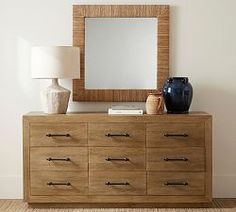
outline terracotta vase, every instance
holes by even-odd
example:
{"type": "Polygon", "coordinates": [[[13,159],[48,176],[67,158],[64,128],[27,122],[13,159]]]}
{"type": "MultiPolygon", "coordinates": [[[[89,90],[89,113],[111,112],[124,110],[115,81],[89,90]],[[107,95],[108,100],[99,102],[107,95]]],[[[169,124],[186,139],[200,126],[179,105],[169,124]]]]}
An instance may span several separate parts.
{"type": "Polygon", "coordinates": [[[158,91],[159,92],[152,93],[151,92],[147,98],[146,103],[146,113],[151,115],[162,114],[163,114],[164,108],[164,100],[162,94],[162,92],[158,91]]]}

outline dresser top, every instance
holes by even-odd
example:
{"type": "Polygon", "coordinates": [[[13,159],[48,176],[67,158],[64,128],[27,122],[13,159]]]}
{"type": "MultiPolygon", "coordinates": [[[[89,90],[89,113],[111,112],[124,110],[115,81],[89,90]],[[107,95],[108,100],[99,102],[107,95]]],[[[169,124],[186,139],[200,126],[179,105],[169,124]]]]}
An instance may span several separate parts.
{"type": "Polygon", "coordinates": [[[200,116],[198,115],[205,116],[209,116],[209,113],[202,111],[192,111],[186,114],[169,114],[165,113],[161,115],[150,115],[146,114],[140,115],[108,115],[108,113],[106,112],[69,112],[65,114],[47,114],[40,111],[33,111],[26,114],[24,115],[29,116],[59,116],[76,115],[80,115],[87,116],[85,115],[104,116],[181,116],[200,116]]]}
{"type": "Polygon", "coordinates": [[[94,112],[85,112],[61,114],[54,114],[52,115],[46,114],[42,112],[31,112],[24,115],[23,118],[32,121],[65,121],[94,122],[106,121],[123,122],[131,122],[129,121],[136,122],[140,122],[138,121],[145,122],[168,121],[172,121],[180,119],[182,121],[187,120],[185,121],[192,120],[198,120],[207,119],[211,117],[211,115],[205,112],[202,112],[198,111],[196,112],[191,112],[187,114],[169,114],[165,113],[161,115],[146,115],[148,114],[140,115],[108,115],[107,113],[101,112],[102,113],[94,112]]]}

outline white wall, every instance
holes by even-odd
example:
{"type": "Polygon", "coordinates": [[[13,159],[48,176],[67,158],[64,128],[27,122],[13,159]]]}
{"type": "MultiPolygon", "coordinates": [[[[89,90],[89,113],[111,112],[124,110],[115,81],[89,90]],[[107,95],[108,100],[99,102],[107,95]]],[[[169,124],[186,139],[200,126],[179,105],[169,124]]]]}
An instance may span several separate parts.
{"type": "MultiPolygon", "coordinates": [[[[50,82],[43,80],[34,80],[30,79],[29,62],[29,50],[31,45],[72,45],[72,3],[93,4],[97,3],[102,4],[110,3],[117,4],[171,4],[171,75],[189,76],[194,88],[194,99],[192,105],[192,110],[202,110],[211,113],[214,118],[214,140],[213,144],[214,160],[214,197],[236,197],[236,157],[235,152],[236,148],[235,135],[236,117],[234,108],[236,103],[236,85],[235,81],[236,75],[236,25],[235,0],[148,0],[131,0],[127,1],[121,0],[111,1],[105,0],[101,1],[95,0],[86,1],[52,0],[0,0],[0,87],[0,124],[1,128],[0,153],[0,198],[22,198],[22,115],[27,112],[40,110],[39,91],[50,82]]],[[[78,111],[87,110],[106,110],[111,103],[72,103],[70,105],[70,110],[78,111]]],[[[63,81],[64,85],[71,88],[71,81],[63,81]]]]}

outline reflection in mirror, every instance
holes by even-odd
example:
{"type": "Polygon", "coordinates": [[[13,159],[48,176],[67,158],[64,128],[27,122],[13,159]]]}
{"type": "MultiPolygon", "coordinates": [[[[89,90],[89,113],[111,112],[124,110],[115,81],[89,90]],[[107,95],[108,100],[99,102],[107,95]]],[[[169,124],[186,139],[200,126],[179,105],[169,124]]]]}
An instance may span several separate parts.
{"type": "Polygon", "coordinates": [[[85,88],[88,89],[157,89],[157,32],[158,22],[157,18],[85,18],[85,88]]]}

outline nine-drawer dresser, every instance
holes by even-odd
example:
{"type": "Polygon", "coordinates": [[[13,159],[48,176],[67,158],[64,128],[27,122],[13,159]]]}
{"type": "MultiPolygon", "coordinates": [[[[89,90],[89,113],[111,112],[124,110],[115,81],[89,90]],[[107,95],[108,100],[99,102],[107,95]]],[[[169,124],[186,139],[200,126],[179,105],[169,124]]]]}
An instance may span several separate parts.
{"type": "Polygon", "coordinates": [[[131,206],[141,204],[149,205],[186,203],[210,203],[212,199],[212,130],[211,125],[212,119],[209,114],[201,112],[194,112],[187,114],[176,114],[129,116],[110,116],[104,113],[75,113],[60,115],[48,115],[40,113],[30,113],[23,116],[24,150],[24,200],[30,204],[45,204],[49,205],[71,203],[91,206],[98,205],[116,205],[120,204],[131,206]]]}

